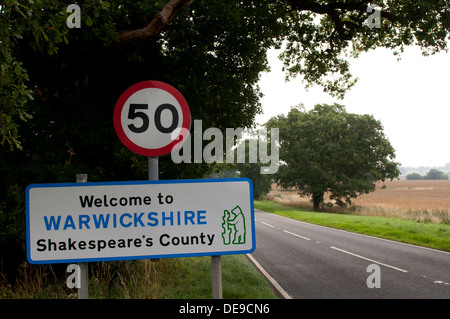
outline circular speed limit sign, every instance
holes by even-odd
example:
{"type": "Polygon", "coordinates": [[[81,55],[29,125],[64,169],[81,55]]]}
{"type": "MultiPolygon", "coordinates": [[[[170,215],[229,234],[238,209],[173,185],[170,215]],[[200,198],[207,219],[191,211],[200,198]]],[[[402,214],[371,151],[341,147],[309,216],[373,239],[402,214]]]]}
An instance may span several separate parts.
{"type": "Polygon", "coordinates": [[[172,152],[181,146],[189,131],[191,119],[188,104],[180,92],[173,87],[165,83],[157,81],[144,81],[136,84],[127,89],[120,97],[115,105],[114,116],[114,127],[119,138],[126,147],[138,154],[146,156],[161,156],[172,152]]]}

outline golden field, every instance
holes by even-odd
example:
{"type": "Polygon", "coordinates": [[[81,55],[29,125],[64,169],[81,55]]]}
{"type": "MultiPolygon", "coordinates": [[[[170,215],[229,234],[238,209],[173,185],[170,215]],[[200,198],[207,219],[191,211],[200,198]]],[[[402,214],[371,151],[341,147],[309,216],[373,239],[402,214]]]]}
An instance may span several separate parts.
{"type": "MultiPolygon", "coordinates": [[[[381,216],[415,220],[422,222],[444,223],[450,224],[450,180],[395,180],[377,184],[375,192],[362,195],[352,201],[352,207],[345,209],[330,208],[333,211],[343,213],[349,213],[373,216],[381,216]]],[[[286,205],[307,208],[312,207],[310,198],[300,197],[296,190],[282,190],[273,184],[272,190],[267,196],[267,198],[286,205]]],[[[326,195],[325,203],[329,200],[326,195]]]]}

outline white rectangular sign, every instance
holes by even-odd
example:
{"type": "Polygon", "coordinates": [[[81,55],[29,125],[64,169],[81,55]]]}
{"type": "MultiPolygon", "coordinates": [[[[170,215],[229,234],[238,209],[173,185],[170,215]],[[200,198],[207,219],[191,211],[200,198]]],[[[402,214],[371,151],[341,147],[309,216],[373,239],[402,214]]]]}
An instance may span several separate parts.
{"type": "Polygon", "coordinates": [[[38,184],[28,186],[26,194],[27,248],[27,258],[32,264],[81,262],[115,260],[142,259],[252,253],[255,248],[255,232],[252,182],[247,178],[219,179],[96,183],[38,184]]]}

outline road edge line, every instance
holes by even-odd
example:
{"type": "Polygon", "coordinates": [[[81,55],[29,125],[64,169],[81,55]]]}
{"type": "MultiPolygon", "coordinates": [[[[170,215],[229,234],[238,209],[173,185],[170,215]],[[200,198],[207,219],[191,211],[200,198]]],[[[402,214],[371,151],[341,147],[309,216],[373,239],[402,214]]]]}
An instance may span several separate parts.
{"type": "Polygon", "coordinates": [[[292,299],[292,298],[278,283],[256,260],[254,257],[249,254],[245,254],[250,260],[266,278],[279,293],[286,299],[292,299]]]}

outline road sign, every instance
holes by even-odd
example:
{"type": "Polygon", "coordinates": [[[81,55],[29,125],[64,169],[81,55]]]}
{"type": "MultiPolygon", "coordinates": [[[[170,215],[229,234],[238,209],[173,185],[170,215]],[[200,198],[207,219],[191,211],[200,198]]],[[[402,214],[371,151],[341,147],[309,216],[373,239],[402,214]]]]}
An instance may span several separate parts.
{"type": "Polygon", "coordinates": [[[252,182],[248,179],[221,179],[88,183],[52,184],[35,184],[28,187],[26,193],[27,249],[28,260],[34,264],[80,262],[198,256],[208,256],[251,253],[255,248],[255,232],[252,182]]]}
{"type": "Polygon", "coordinates": [[[117,135],[124,145],[134,152],[141,155],[152,157],[168,154],[180,147],[189,131],[191,119],[188,104],[180,92],[168,84],[157,81],[144,81],[136,84],[127,89],[120,97],[115,105],[114,116],[114,125],[117,135]]]}

